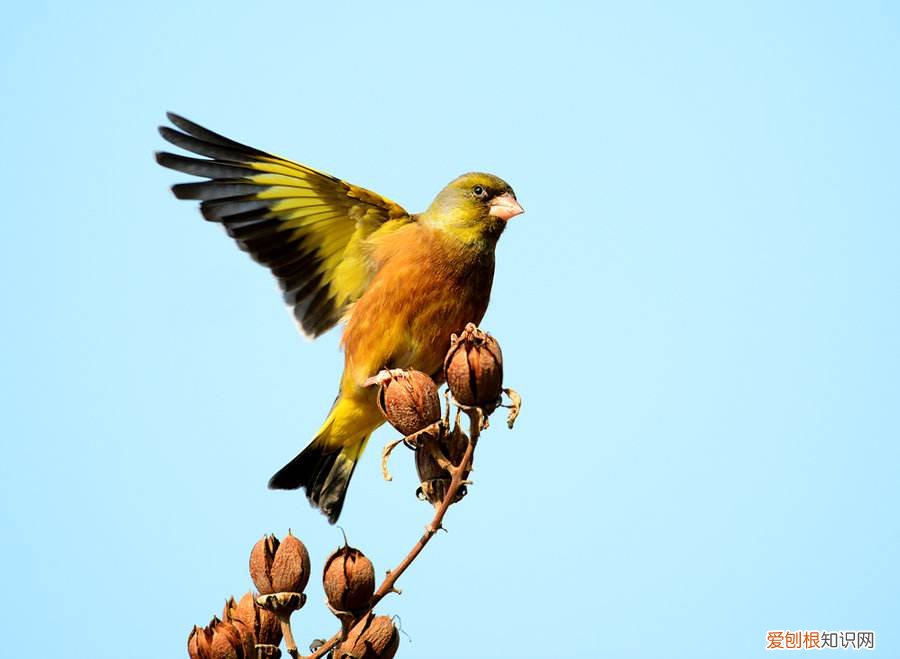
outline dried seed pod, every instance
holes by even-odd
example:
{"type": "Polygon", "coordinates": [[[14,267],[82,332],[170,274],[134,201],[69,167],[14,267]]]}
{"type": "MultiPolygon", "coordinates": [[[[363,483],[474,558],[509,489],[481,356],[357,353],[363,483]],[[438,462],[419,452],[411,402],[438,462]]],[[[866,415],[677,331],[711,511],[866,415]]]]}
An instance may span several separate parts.
{"type": "Polygon", "coordinates": [[[235,623],[241,630],[245,629],[251,634],[255,644],[261,644],[278,645],[281,641],[282,633],[280,624],[275,614],[259,606],[253,593],[247,592],[237,604],[233,597],[226,602],[223,617],[223,621],[235,623]]]}
{"type": "Polygon", "coordinates": [[[209,626],[205,627],[200,627],[195,625],[190,634],[188,640],[188,651],[191,659],[209,659],[210,656],[213,633],[209,626]]]}
{"type": "Polygon", "coordinates": [[[456,401],[464,405],[484,407],[487,412],[492,412],[502,391],[503,374],[502,363],[502,353],[499,345],[493,337],[477,328],[470,322],[460,336],[451,335],[451,345],[444,362],[445,378],[456,401]]]}
{"type": "Polygon", "coordinates": [[[311,568],[309,555],[304,544],[289,532],[286,538],[281,542],[273,535],[263,537],[252,549],[249,563],[251,577],[261,595],[283,592],[302,593],[308,582],[311,568]]]}
{"type": "MultiPolygon", "coordinates": [[[[417,491],[417,496],[427,500],[435,506],[439,506],[445,497],[451,481],[451,474],[439,464],[432,451],[431,443],[435,443],[440,452],[455,466],[460,466],[468,445],[468,437],[458,425],[452,431],[446,432],[437,437],[429,436],[421,440],[416,448],[415,457],[416,468],[420,481],[420,486],[417,491]]],[[[466,487],[462,485],[458,490],[455,502],[461,500],[466,494],[466,487]]],[[[469,469],[462,474],[463,479],[468,477],[469,469]]]]}
{"type": "Polygon", "coordinates": [[[248,654],[239,629],[232,623],[215,618],[204,628],[194,627],[188,639],[188,651],[191,659],[253,659],[252,648],[248,654]]]}
{"type": "Polygon", "coordinates": [[[255,652],[256,637],[253,630],[252,617],[249,622],[244,619],[245,612],[238,610],[239,605],[232,596],[225,602],[222,618],[223,622],[232,623],[239,632],[245,655],[252,657],[255,652]]]}
{"type": "Polygon", "coordinates": [[[401,375],[393,375],[382,384],[378,394],[378,404],[382,413],[392,426],[405,436],[413,434],[438,421],[441,415],[440,402],[437,386],[429,376],[419,371],[410,370],[401,375]]]}
{"type": "Polygon", "coordinates": [[[329,605],[335,610],[343,612],[357,612],[365,609],[374,594],[375,586],[375,577],[373,564],[360,550],[345,545],[334,552],[326,561],[323,576],[323,584],[329,605]]]}
{"type": "Polygon", "coordinates": [[[235,624],[218,621],[213,630],[213,637],[211,645],[210,659],[250,659],[252,656],[252,650],[246,653],[245,648],[244,641],[239,630],[235,624]]]}
{"type": "Polygon", "coordinates": [[[236,601],[233,596],[226,600],[223,610],[222,620],[229,622],[234,620],[238,605],[237,601],[236,601]]]}
{"type": "Polygon", "coordinates": [[[395,655],[399,646],[399,634],[391,619],[386,616],[379,616],[369,613],[365,618],[352,628],[344,641],[334,651],[333,659],[392,659],[395,655]]]}
{"type": "Polygon", "coordinates": [[[242,598],[239,606],[239,610],[246,607],[252,606],[254,614],[253,626],[257,644],[279,645],[282,638],[282,628],[276,615],[260,607],[252,593],[247,593],[242,598]]]}
{"type": "Polygon", "coordinates": [[[275,553],[280,543],[275,535],[266,535],[255,544],[251,551],[249,562],[249,569],[251,577],[257,589],[263,594],[267,594],[275,592],[271,582],[271,566],[274,560],[275,553]]]}
{"type": "Polygon", "coordinates": [[[289,532],[276,551],[271,573],[273,586],[276,592],[303,592],[309,580],[311,569],[309,554],[304,544],[289,532]]]}

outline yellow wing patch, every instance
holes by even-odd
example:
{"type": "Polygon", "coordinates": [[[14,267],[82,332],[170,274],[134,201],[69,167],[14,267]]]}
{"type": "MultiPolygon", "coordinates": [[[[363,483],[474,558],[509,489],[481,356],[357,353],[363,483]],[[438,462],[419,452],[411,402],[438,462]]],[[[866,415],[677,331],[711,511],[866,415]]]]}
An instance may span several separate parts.
{"type": "Polygon", "coordinates": [[[286,303],[290,305],[299,326],[306,335],[316,337],[334,326],[363,293],[375,271],[369,256],[368,241],[378,232],[389,232],[413,220],[403,208],[380,195],[304,165],[278,157],[233,141],[170,112],[168,117],[177,128],[161,127],[160,134],[171,143],[205,158],[194,158],[163,152],[157,154],[157,161],[163,166],[208,180],[175,185],[172,190],[178,198],[199,200],[202,214],[207,220],[223,224],[231,237],[257,261],[268,267],[278,280],[286,303]]]}

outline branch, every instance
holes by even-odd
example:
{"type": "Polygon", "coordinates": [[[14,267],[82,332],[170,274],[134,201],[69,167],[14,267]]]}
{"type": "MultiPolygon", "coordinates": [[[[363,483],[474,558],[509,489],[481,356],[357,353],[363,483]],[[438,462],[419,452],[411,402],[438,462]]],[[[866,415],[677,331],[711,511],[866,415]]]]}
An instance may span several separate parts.
{"type": "MultiPolygon", "coordinates": [[[[354,625],[363,620],[385,596],[392,592],[399,592],[395,587],[395,583],[418,556],[431,539],[442,526],[443,519],[447,511],[454,501],[463,481],[464,474],[470,470],[475,447],[482,428],[485,416],[481,408],[473,407],[465,410],[469,418],[469,442],[459,466],[450,466],[451,480],[445,495],[433,518],[426,528],[424,533],[395,569],[389,572],[374,594],[366,610],[359,614],[354,625]]],[[[343,631],[339,631],[312,653],[302,659],[319,659],[323,657],[341,642],[344,637],[343,631]]]]}

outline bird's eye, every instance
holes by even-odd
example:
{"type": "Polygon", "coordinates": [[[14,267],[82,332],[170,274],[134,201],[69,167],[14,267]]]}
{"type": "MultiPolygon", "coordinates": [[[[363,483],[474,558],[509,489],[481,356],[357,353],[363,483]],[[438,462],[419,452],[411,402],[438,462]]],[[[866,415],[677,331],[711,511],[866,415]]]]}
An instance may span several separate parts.
{"type": "Polygon", "coordinates": [[[475,185],[472,189],[473,193],[476,197],[483,197],[485,193],[485,190],[483,186],[479,185],[475,185]]]}

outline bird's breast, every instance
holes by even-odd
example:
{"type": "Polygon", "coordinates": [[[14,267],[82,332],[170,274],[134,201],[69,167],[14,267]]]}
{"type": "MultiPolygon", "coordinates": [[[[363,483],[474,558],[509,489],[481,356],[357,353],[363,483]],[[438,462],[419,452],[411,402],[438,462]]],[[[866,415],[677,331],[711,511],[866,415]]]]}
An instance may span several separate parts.
{"type": "Polygon", "coordinates": [[[347,375],[359,383],[383,368],[412,368],[440,377],[443,359],[449,347],[450,333],[460,332],[467,322],[479,323],[487,309],[494,272],[493,250],[469,250],[421,233],[386,258],[367,290],[354,307],[343,337],[347,375]]]}

